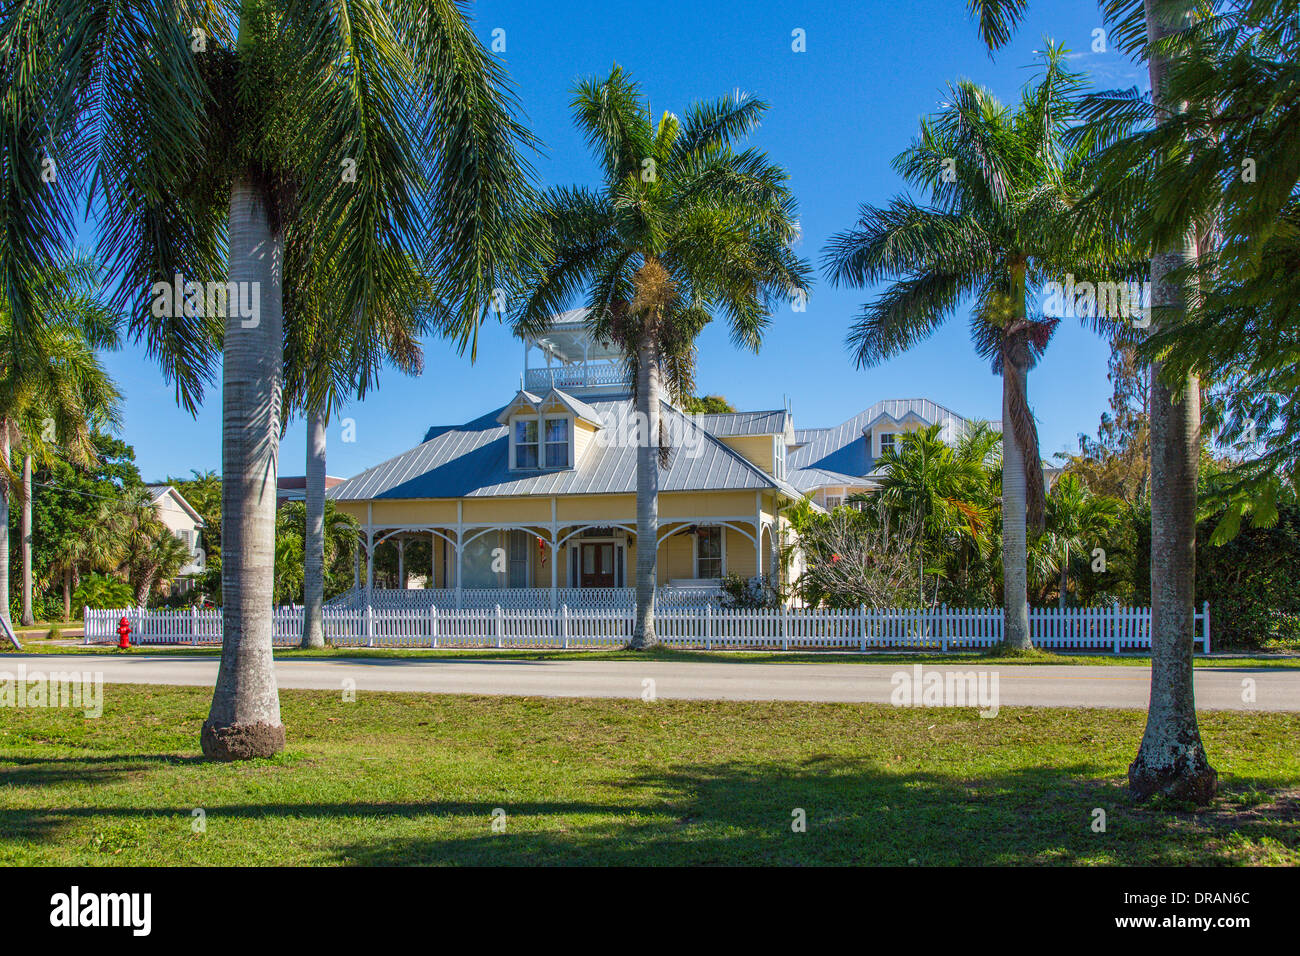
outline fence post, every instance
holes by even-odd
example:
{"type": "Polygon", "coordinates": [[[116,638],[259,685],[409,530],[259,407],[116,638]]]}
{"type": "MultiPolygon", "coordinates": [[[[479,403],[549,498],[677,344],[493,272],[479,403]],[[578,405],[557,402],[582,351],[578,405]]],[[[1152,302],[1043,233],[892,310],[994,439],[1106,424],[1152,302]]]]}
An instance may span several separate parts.
{"type": "Polygon", "coordinates": [[[866,629],[866,610],[865,605],[860,605],[858,610],[860,638],[859,642],[860,650],[864,652],[866,649],[867,638],[866,629]]]}
{"type": "Polygon", "coordinates": [[[706,649],[711,649],[712,643],[713,621],[713,610],[712,603],[706,606],[706,625],[705,629],[706,649]]]}
{"type": "Polygon", "coordinates": [[[1210,607],[1207,599],[1203,604],[1203,633],[1204,637],[1203,648],[1203,654],[1209,655],[1211,648],[1211,628],[1210,607]]]}
{"type": "Polygon", "coordinates": [[[501,605],[499,603],[495,605],[495,618],[496,626],[497,648],[503,648],[503,613],[501,605]]]}
{"type": "Polygon", "coordinates": [[[946,654],[949,649],[949,629],[948,625],[949,613],[946,603],[941,606],[939,623],[941,639],[941,652],[946,654]]]}
{"type": "Polygon", "coordinates": [[[789,607],[782,605],[781,610],[782,646],[784,650],[789,651],[789,607]]]}
{"type": "Polygon", "coordinates": [[[430,616],[432,647],[438,649],[438,617],[436,605],[430,605],[430,616]]]}
{"type": "Polygon", "coordinates": [[[563,647],[568,650],[569,644],[569,609],[566,601],[562,606],[562,629],[563,647]]]}
{"type": "Polygon", "coordinates": [[[368,647],[374,647],[373,624],[373,608],[369,602],[367,602],[364,621],[365,635],[368,647]]]}
{"type": "Polygon", "coordinates": [[[90,610],[88,606],[83,606],[83,644],[90,644],[90,610]]]}
{"type": "Polygon", "coordinates": [[[1112,609],[1113,651],[1116,655],[1121,654],[1121,633],[1120,608],[1117,603],[1112,609]]]}

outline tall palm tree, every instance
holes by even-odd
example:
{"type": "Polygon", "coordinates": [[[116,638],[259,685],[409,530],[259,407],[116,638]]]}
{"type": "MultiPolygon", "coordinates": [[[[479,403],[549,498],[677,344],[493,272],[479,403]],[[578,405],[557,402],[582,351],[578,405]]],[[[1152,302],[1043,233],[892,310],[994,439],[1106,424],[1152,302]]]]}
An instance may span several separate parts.
{"type": "MultiPolygon", "coordinates": [[[[1200,451],[1200,384],[1196,373],[1187,370],[1173,387],[1161,380],[1161,362],[1151,367],[1151,483],[1152,517],[1151,593],[1152,675],[1148,719],[1138,754],[1129,771],[1130,788],[1140,800],[1159,793],[1208,803],[1217,789],[1217,776],[1205,753],[1195,712],[1192,648],[1195,607],[1195,522],[1200,451]]],[[[1115,45],[1123,52],[1146,58],[1152,91],[1153,121],[1158,125],[1177,115],[1183,105],[1168,95],[1171,46],[1211,6],[1202,0],[1099,0],[1115,45]]],[[[1147,217],[1163,235],[1150,251],[1152,333],[1182,324],[1186,320],[1187,296],[1181,274],[1197,257],[1197,227],[1167,213],[1180,205],[1171,190],[1182,188],[1174,178],[1158,203],[1151,201],[1147,217]]],[[[1027,0],[970,0],[980,19],[981,34],[992,51],[1006,44],[1027,7],[1027,0]]]]}
{"type": "MultiPolygon", "coordinates": [[[[349,398],[363,399],[376,384],[380,368],[386,363],[407,375],[418,376],[424,368],[420,337],[434,328],[444,332],[455,329],[427,276],[413,262],[400,284],[405,293],[393,296],[373,320],[361,326],[335,310],[332,290],[339,280],[336,267],[327,260],[302,263],[302,272],[313,279],[303,284],[301,299],[287,307],[291,316],[286,351],[286,404],[289,409],[301,407],[307,424],[305,510],[302,575],[304,608],[302,648],[324,647],[323,613],[326,551],[325,498],[327,431],[330,417],[349,398]]],[[[284,563],[278,550],[277,566],[284,563]]]]}
{"type": "Polygon", "coordinates": [[[1003,381],[1003,550],[1006,646],[1016,651],[1030,648],[1026,572],[1027,529],[1043,527],[1044,487],[1037,433],[1027,396],[1027,376],[1052,337],[1060,319],[1033,313],[1033,290],[1050,281],[1063,281],[1068,274],[1088,276],[1103,264],[1108,251],[1095,234],[1075,227],[1068,216],[1083,189],[1082,171],[1093,144],[1086,136],[1068,145],[1063,139],[1074,118],[1073,101],[1081,87],[1079,75],[1067,69],[1062,48],[1049,46],[1042,80],[1026,89],[1016,110],[1000,104],[988,91],[966,80],[950,87],[947,106],[922,122],[920,135],[895,161],[895,168],[909,183],[930,193],[928,206],[900,196],[885,208],[863,206],[857,227],[833,237],[823,259],[834,283],[863,287],[886,279],[894,282],[881,297],[864,308],[847,339],[860,367],[870,367],[922,341],[952,315],[963,298],[974,297],[970,331],[977,349],[1003,381]]]}
{"type": "Polygon", "coordinates": [[[289,266],[314,259],[321,248],[338,265],[337,308],[362,326],[385,312],[409,257],[429,265],[464,343],[473,343],[482,313],[527,239],[528,173],[519,148],[531,139],[513,117],[501,65],[479,44],[456,0],[345,0],[328,5],[285,0],[176,0],[162,8],[147,0],[14,0],[0,25],[5,84],[0,86],[0,167],[15,170],[0,187],[10,226],[0,238],[0,291],[24,331],[39,320],[30,283],[38,268],[72,233],[69,198],[89,188],[104,261],[123,278],[120,297],[185,407],[194,410],[212,376],[217,342],[223,353],[223,650],[212,706],[201,735],[204,752],[213,759],[239,759],[275,753],[284,741],[271,647],[276,469],[282,410],[283,301],[301,279],[289,266]],[[187,291],[173,287],[180,281],[227,285],[239,307],[211,295],[205,308],[168,306],[187,291]]]}
{"type": "Polygon", "coordinates": [[[32,593],[32,459],[46,460],[59,448],[71,463],[86,465],[96,460],[91,434],[94,426],[118,423],[120,395],[99,360],[95,349],[117,347],[117,317],[98,299],[97,270],[89,256],[75,255],[59,262],[40,277],[37,288],[44,311],[42,323],[22,335],[4,304],[0,303],[0,613],[8,614],[9,558],[8,515],[12,489],[18,488],[21,503],[20,544],[22,559],[22,623],[33,624],[32,593]],[[15,448],[22,451],[21,476],[12,470],[10,455],[15,448]]]}
{"type": "Polygon", "coordinates": [[[667,446],[661,439],[660,406],[663,389],[676,398],[692,394],[696,336],[717,314],[725,318],[735,344],[757,350],[777,302],[807,293],[812,269],[791,250],[797,234],[796,205],[783,170],[757,150],[736,151],[733,146],[756,126],[767,104],[743,94],[693,105],[682,119],[666,111],[656,124],[639,85],[616,64],[605,79],[591,78],[577,84],[572,104],[576,121],[600,163],[601,188],[563,187],[550,191],[543,208],[552,241],[548,258],[521,290],[511,315],[519,332],[539,331],[577,295],[585,296],[592,336],[618,346],[631,373],[638,423],[644,426],[637,452],[636,624],[630,647],[641,649],[655,645],[654,607],[657,564],[659,470],[666,460],[667,446]]]}

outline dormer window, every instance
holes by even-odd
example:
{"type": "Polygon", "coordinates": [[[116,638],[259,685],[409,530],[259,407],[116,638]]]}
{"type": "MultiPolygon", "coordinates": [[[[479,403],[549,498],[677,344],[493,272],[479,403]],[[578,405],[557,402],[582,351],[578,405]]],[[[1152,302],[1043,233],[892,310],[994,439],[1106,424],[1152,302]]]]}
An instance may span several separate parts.
{"type": "Polygon", "coordinates": [[[553,388],[544,398],[523,390],[497,415],[497,422],[506,427],[509,440],[509,466],[511,470],[554,470],[574,468],[582,444],[580,438],[588,440],[604,426],[597,410],[553,388]],[[579,424],[584,434],[579,435],[579,424]]]}
{"type": "Polygon", "coordinates": [[[571,420],[566,416],[559,417],[546,417],[545,422],[545,463],[547,468],[567,468],[571,466],[570,449],[570,442],[572,431],[571,420]]]}
{"type": "Polygon", "coordinates": [[[894,451],[896,442],[896,433],[884,432],[879,435],[880,453],[882,456],[888,451],[894,451]]]}
{"type": "Polygon", "coordinates": [[[538,420],[534,418],[515,418],[514,423],[514,467],[519,468],[538,468],[539,459],[538,420]]]}

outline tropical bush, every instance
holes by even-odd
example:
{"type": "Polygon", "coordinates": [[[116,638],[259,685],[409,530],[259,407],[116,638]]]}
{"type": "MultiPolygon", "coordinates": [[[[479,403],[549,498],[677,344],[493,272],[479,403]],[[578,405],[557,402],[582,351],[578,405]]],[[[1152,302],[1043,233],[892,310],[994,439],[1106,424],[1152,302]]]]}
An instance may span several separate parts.
{"type": "Polygon", "coordinates": [[[87,607],[100,609],[129,607],[134,605],[134,591],[128,582],[112,576],[96,573],[92,573],[82,579],[73,594],[73,606],[77,608],[87,607]]]}

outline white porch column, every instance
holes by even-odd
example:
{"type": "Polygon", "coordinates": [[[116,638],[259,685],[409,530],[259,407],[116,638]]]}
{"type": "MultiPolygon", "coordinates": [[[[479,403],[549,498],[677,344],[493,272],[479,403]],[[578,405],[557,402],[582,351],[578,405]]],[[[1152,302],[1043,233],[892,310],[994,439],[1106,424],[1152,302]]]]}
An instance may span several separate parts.
{"type": "Polygon", "coordinates": [[[436,562],[438,542],[438,538],[437,534],[431,531],[431,539],[430,540],[431,546],[429,588],[435,590],[437,586],[436,575],[436,562]]]}
{"type": "Polygon", "coordinates": [[[366,579],[366,597],[367,607],[372,606],[374,571],[373,550],[374,552],[374,532],[372,528],[367,528],[366,533],[367,542],[366,551],[366,564],[367,568],[366,579]]]}
{"type": "Polygon", "coordinates": [[[406,579],[404,567],[404,539],[398,537],[397,541],[398,559],[398,589],[406,589],[406,579]]]}
{"type": "Polygon", "coordinates": [[[455,595],[457,609],[461,608],[462,574],[463,528],[463,502],[458,500],[457,505],[456,552],[455,595]]]}
{"type": "Polygon", "coordinates": [[[754,539],[756,554],[756,576],[761,578],[763,573],[762,548],[762,497],[761,492],[756,492],[756,515],[754,524],[755,528],[755,535],[754,539]]]}

